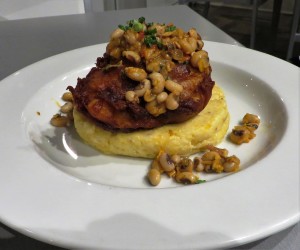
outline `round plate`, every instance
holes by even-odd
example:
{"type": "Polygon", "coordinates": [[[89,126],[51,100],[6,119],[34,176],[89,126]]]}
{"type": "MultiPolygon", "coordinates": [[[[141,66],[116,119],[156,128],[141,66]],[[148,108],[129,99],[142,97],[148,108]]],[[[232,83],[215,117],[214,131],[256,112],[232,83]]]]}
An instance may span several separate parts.
{"type": "Polygon", "coordinates": [[[0,112],[2,119],[0,126],[1,139],[0,218],[2,222],[31,237],[62,247],[117,249],[169,249],[214,248],[235,246],[253,241],[287,228],[299,220],[299,68],[279,59],[249,49],[206,41],[205,48],[209,53],[213,71],[213,78],[225,93],[231,118],[230,129],[237,125],[246,113],[253,113],[260,116],[261,124],[254,139],[250,143],[237,146],[230,143],[226,138],[219,146],[226,148],[241,159],[241,171],[233,174],[201,174],[201,178],[207,181],[200,185],[182,186],[165,177],[157,188],[150,186],[145,178],[150,160],[104,155],[83,143],[72,128],[55,128],[49,125],[52,115],[58,112],[62,94],[69,85],[75,86],[77,77],[84,77],[93,66],[97,57],[104,53],[106,44],[82,48],[51,57],[20,70],[0,83],[0,112]]]}

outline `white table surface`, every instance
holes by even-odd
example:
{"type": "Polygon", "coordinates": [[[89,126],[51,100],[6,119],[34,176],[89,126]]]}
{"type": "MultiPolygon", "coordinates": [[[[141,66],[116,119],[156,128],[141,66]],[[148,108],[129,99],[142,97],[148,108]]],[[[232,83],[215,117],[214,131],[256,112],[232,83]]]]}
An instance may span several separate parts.
{"type": "MultiPolygon", "coordinates": [[[[100,43],[107,42],[111,31],[119,24],[125,23],[129,19],[136,18],[143,16],[149,21],[156,21],[168,23],[171,22],[186,30],[192,27],[196,27],[204,40],[226,43],[240,46],[238,42],[202,17],[190,9],[186,6],[177,5],[170,7],[151,8],[143,9],[134,9],[117,11],[63,16],[0,22],[0,81],[11,74],[22,68],[45,58],[70,50],[100,43]]],[[[300,223],[276,234],[252,243],[234,248],[237,249],[269,249],[300,250],[300,223]]],[[[46,244],[23,235],[8,227],[0,222],[0,250],[28,249],[57,250],[62,248],[46,244]]]]}

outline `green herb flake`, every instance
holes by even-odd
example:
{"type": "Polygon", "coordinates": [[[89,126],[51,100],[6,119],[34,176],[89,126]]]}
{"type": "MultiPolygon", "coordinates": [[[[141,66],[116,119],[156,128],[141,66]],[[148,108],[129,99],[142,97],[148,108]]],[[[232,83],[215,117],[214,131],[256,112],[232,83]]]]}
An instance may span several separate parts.
{"type": "Polygon", "coordinates": [[[125,31],[129,29],[129,27],[127,26],[122,25],[118,25],[118,29],[119,27],[120,29],[125,31]]]}
{"type": "Polygon", "coordinates": [[[129,29],[133,29],[135,32],[139,32],[143,30],[143,23],[145,22],[145,18],[143,17],[138,18],[140,19],[134,19],[127,21],[127,25],[118,25],[119,28],[125,31],[129,29]]]}
{"type": "Polygon", "coordinates": [[[170,25],[172,26],[168,26],[165,28],[165,32],[170,32],[176,30],[176,26],[170,25]]]}
{"type": "Polygon", "coordinates": [[[196,180],[196,184],[201,184],[206,182],[206,180],[201,180],[200,178],[197,182],[196,180]]]}
{"type": "Polygon", "coordinates": [[[157,44],[157,40],[155,36],[149,35],[147,36],[146,37],[145,35],[144,42],[147,47],[151,47],[152,45],[157,44]]]}
{"type": "Polygon", "coordinates": [[[148,30],[145,31],[145,35],[155,35],[157,33],[157,29],[155,27],[154,29],[148,30]]]}
{"type": "Polygon", "coordinates": [[[143,30],[143,24],[135,20],[134,21],[132,25],[132,29],[136,32],[139,32],[143,30]]]}
{"type": "Polygon", "coordinates": [[[133,24],[134,20],[133,19],[128,21],[127,22],[128,26],[131,28],[133,24]]]}
{"type": "Polygon", "coordinates": [[[145,22],[145,17],[140,17],[138,20],[138,22],[143,23],[145,22]]]}

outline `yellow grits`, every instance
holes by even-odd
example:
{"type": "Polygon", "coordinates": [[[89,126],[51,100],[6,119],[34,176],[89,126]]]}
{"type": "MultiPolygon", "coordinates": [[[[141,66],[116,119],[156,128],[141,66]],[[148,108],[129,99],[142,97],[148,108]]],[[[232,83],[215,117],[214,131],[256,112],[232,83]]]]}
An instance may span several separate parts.
{"type": "Polygon", "coordinates": [[[215,85],[212,92],[212,96],[209,102],[203,111],[193,118],[183,123],[167,125],[157,128],[149,130],[138,131],[129,133],[115,132],[111,132],[103,129],[88,119],[82,114],[74,109],[73,114],[75,127],[80,137],[88,144],[105,154],[122,155],[135,157],[154,158],[161,149],[171,154],[188,155],[198,152],[207,145],[215,145],[221,142],[227,132],[230,118],[224,94],[221,88],[215,85]]]}

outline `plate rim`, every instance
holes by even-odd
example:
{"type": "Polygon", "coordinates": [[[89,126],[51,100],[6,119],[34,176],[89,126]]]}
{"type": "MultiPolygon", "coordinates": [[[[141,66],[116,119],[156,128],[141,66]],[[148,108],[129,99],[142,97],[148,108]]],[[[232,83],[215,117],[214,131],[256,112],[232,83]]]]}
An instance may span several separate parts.
{"type": "MultiPolygon", "coordinates": [[[[80,48],[55,55],[37,62],[26,67],[17,72],[22,72],[30,70],[35,67],[40,66],[48,62],[59,57],[66,56],[88,49],[92,50],[100,47],[106,44],[100,44],[89,46],[80,48]]],[[[0,214],[1,221],[5,222],[4,224],[8,225],[13,228],[20,232],[33,238],[47,242],[56,245],[61,246],[69,246],[70,242],[66,245],[60,240],[56,241],[50,240],[34,232],[30,228],[22,229],[24,228],[19,228],[15,225],[9,221],[6,221],[0,214]]],[[[298,207],[298,213],[294,215],[294,217],[289,219],[286,223],[281,225],[280,231],[284,229],[297,223],[300,219],[299,206],[298,207]]],[[[239,242],[235,240],[228,242],[227,241],[228,247],[232,246],[236,246],[236,244],[243,244],[251,242],[251,241],[261,239],[254,236],[253,238],[249,237],[239,242]]],[[[242,51],[249,50],[250,49],[224,44],[214,42],[210,42],[206,41],[205,44],[210,44],[210,46],[225,46],[226,48],[233,47],[237,48],[242,51]]],[[[259,236],[263,238],[276,232],[278,232],[278,226],[274,228],[266,231],[264,235],[262,232],[259,236]]],[[[0,88],[2,87],[2,83],[11,81],[16,75],[15,73],[3,79],[0,83],[0,88]]],[[[251,51],[253,54],[258,55],[263,57],[267,56],[263,52],[251,51]]],[[[280,59],[274,57],[273,60],[280,64],[286,64],[286,62],[280,59]]],[[[119,188],[113,187],[113,189],[121,190],[119,188]]],[[[297,67],[293,65],[289,65],[289,66],[297,68],[297,67]]],[[[147,193],[153,193],[153,191],[147,191],[147,193]]],[[[69,182],[74,180],[68,179],[69,182]]],[[[238,177],[233,177],[231,178],[235,179],[238,177]]],[[[267,55],[268,58],[272,56],[267,55]]],[[[128,189],[124,192],[128,192],[128,189]]],[[[166,190],[162,192],[167,192],[166,190]]],[[[107,187],[105,187],[108,191],[107,187]]],[[[239,175],[240,173],[236,174],[239,175]]]]}

